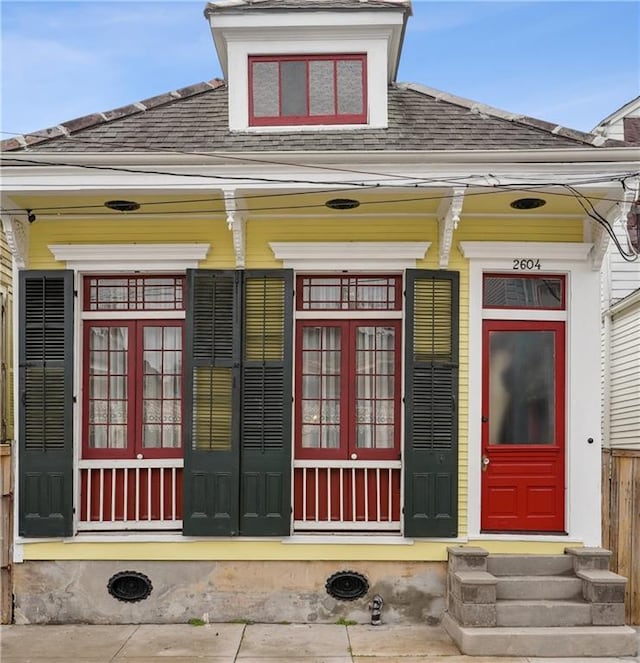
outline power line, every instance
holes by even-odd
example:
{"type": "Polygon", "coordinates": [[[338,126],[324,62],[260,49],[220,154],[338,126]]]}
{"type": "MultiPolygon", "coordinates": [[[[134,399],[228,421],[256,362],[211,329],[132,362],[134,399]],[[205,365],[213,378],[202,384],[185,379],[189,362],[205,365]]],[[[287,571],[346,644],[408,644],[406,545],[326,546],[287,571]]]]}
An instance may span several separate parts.
{"type": "MultiPolygon", "coordinates": [[[[439,201],[450,198],[449,194],[439,194],[399,198],[384,198],[380,200],[362,201],[359,206],[393,204],[430,201],[439,201]]],[[[325,208],[325,203],[311,203],[308,204],[236,208],[235,212],[243,212],[288,211],[325,208]]],[[[539,189],[530,189],[515,185],[485,185],[488,190],[480,191],[466,191],[465,197],[473,197],[496,194],[504,191],[543,194],[539,189]]],[[[164,216],[169,215],[188,215],[208,213],[226,213],[226,208],[211,207],[197,210],[184,209],[159,211],[153,212],[154,215],[164,216]]],[[[43,210],[54,211],[62,211],[72,209],[102,209],[105,205],[89,205],[85,206],[67,206],[40,208],[30,208],[31,213],[38,212],[42,214],[43,210]]],[[[216,203],[221,201],[208,199],[165,201],[149,201],[140,205],[151,205],[184,204],[190,202],[203,202],[216,203]]],[[[102,216],[116,218],[115,212],[105,212],[92,213],[92,216],[102,216]]],[[[557,196],[576,198],[576,193],[553,192],[557,196]]],[[[86,216],[84,212],[66,212],[65,216],[86,216]]],[[[23,209],[17,210],[3,209],[3,213],[25,213],[23,209]]],[[[572,189],[569,185],[554,183],[549,187],[561,187],[572,189]]],[[[596,198],[599,203],[604,200],[616,203],[621,201],[614,199],[596,198]]],[[[303,192],[285,195],[299,195],[318,192],[303,192]]],[[[584,200],[591,200],[586,196],[580,194],[584,200]]],[[[256,196],[253,198],[258,199],[263,196],[256,196]]]]}

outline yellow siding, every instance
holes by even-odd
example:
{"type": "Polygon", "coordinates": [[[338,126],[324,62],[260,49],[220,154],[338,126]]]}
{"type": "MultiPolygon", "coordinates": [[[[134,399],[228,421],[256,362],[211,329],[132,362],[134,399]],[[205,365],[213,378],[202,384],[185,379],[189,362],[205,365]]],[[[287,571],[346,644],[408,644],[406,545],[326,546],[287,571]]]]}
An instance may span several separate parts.
{"type": "MultiPolygon", "coordinates": [[[[281,263],[275,259],[269,245],[270,242],[306,242],[391,241],[435,241],[437,237],[437,223],[432,219],[400,220],[373,218],[375,219],[358,218],[354,220],[334,219],[327,220],[313,219],[288,219],[280,221],[268,220],[250,220],[247,224],[247,245],[246,249],[247,267],[260,268],[280,267],[281,263]]],[[[433,246],[429,252],[427,260],[419,267],[435,267],[438,258],[433,256],[433,246]]]]}
{"type": "MultiPolygon", "coordinates": [[[[468,509],[468,360],[469,300],[468,296],[469,284],[469,278],[468,261],[464,259],[456,248],[451,253],[448,269],[460,272],[460,301],[459,352],[459,419],[458,442],[459,474],[458,481],[459,519],[458,532],[460,537],[466,536],[468,529],[467,515],[468,509]]],[[[437,256],[437,246],[431,248],[437,256]]]]}
{"type": "Polygon", "coordinates": [[[81,220],[39,221],[31,227],[29,254],[29,269],[47,269],[64,268],[62,264],[56,262],[48,248],[49,244],[172,243],[210,243],[211,247],[207,258],[201,265],[202,267],[233,268],[235,264],[232,237],[225,220],[216,219],[190,220],[161,217],[151,220],[135,220],[129,217],[105,221],[81,220]]]}
{"type": "Polygon", "coordinates": [[[534,220],[518,218],[500,218],[496,219],[486,218],[465,218],[463,214],[457,231],[454,238],[454,242],[465,241],[520,241],[543,242],[583,242],[583,222],[578,219],[538,219],[534,220]]]}

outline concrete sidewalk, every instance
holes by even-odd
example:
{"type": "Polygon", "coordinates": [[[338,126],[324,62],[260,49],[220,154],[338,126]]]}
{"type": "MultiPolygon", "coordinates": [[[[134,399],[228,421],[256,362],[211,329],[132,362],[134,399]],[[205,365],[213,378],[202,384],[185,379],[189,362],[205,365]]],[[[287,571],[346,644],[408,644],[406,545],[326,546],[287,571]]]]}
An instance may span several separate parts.
{"type": "MultiPolygon", "coordinates": [[[[142,663],[161,661],[168,663],[276,663],[373,663],[380,660],[389,663],[553,663],[584,663],[584,659],[566,658],[558,659],[522,657],[471,657],[462,655],[441,627],[386,625],[377,626],[357,625],[351,626],[320,624],[243,624],[225,623],[194,626],[183,624],[161,625],[122,625],[0,626],[0,662],[5,663],[60,663],[64,662],[103,663],[111,662],[142,663]]],[[[590,663],[636,662],[638,658],[589,658],[590,663]]]]}

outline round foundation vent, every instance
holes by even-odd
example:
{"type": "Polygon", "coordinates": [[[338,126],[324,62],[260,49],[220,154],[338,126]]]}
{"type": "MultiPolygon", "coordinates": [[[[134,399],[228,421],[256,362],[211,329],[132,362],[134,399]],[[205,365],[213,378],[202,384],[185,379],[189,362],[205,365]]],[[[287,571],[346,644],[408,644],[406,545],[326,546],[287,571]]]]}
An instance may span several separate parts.
{"type": "Polygon", "coordinates": [[[122,571],[113,575],[109,580],[107,587],[110,594],[115,598],[121,601],[128,602],[136,602],[146,599],[150,594],[153,588],[149,577],[142,573],[134,571],[122,571]]]}
{"type": "Polygon", "coordinates": [[[341,571],[334,574],[327,579],[326,586],[327,592],[333,597],[337,599],[350,601],[363,597],[368,592],[369,586],[367,579],[362,575],[353,571],[341,571]]]}

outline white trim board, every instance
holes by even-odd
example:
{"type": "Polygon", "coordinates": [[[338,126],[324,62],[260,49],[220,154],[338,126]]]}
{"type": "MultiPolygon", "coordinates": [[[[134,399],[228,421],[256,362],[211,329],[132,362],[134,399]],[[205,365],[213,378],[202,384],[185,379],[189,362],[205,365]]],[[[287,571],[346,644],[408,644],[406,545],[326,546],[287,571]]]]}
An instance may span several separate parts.
{"type": "Polygon", "coordinates": [[[67,268],[79,271],[96,271],[115,270],[132,272],[137,271],[180,271],[190,268],[197,268],[200,260],[205,259],[211,246],[209,243],[188,243],[170,244],[86,244],[48,245],[49,249],[57,261],[66,263],[67,268]]]}
{"type": "Polygon", "coordinates": [[[467,259],[496,259],[529,258],[541,258],[559,260],[582,261],[586,260],[593,245],[589,243],[569,242],[496,242],[474,241],[465,241],[458,243],[462,254],[467,259]]]}

